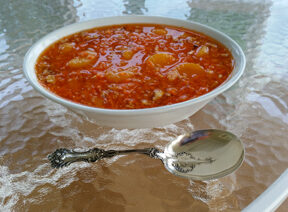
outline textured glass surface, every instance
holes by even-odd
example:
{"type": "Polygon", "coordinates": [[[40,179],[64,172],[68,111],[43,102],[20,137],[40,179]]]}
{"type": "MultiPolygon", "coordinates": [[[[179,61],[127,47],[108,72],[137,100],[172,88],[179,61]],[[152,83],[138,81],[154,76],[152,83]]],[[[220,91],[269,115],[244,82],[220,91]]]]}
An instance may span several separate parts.
{"type": "MultiPolygon", "coordinates": [[[[154,211],[239,211],[250,203],[268,187],[288,166],[288,144],[287,139],[288,123],[288,2],[284,0],[275,1],[255,0],[222,0],[218,1],[208,0],[81,0],[17,0],[9,1],[1,0],[0,15],[0,198],[0,211],[154,211]],[[120,130],[98,126],[85,120],[63,107],[44,98],[29,85],[22,72],[23,57],[31,45],[44,35],[60,27],[76,22],[102,17],[127,14],[158,15],[196,21],[213,27],[228,34],[242,46],[247,58],[247,65],[245,73],[238,83],[190,118],[175,124],[153,129],[120,130]],[[245,144],[246,157],[242,166],[237,172],[218,180],[202,182],[183,179],[172,175],[166,171],[160,161],[154,160],[142,155],[121,156],[91,164],[78,163],[59,170],[52,169],[47,160],[47,155],[60,147],[88,149],[95,146],[106,149],[117,149],[136,148],[155,146],[161,149],[178,135],[182,133],[205,128],[216,128],[229,130],[239,136],[245,144]]],[[[278,210],[285,212],[288,206],[287,199],[278,210]]]]}

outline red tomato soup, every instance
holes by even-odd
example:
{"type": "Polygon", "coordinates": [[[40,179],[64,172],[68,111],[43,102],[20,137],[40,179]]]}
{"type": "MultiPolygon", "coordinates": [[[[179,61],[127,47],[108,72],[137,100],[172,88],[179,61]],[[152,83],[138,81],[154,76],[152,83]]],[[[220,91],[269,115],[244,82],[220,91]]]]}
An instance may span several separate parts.
{"type": "Polygon", "coordinates": [[[228,49],[218,42],[208,36],[194,31],[176,27],[163,25],[139,24],[107,26],[87,30],[67,36],[49,46],[39,57],[36,64],[36,72],[38,79],[43,86],[60,97],[82,104],[94,107],[113,109],[136,109],[162,106],[182,102],[199,96],[209,92],[225,81],[233,69],[233,58],[228,49]]]}

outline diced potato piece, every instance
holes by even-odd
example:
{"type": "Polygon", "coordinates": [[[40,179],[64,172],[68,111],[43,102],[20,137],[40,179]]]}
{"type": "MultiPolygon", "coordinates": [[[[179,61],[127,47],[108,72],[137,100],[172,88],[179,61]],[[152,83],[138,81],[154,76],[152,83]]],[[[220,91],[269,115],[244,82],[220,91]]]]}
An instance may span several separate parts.
{"type": "Polygon", "coordinates": [[[48,75],[54,74],[53,73],[53,71],[49,69],[44,69],[42,73],[42,74],[47,76],[48,75]]]}
{"type": "Polygon", "coordinates": [[[130,50],[125,50],[122,54],[124,59],[129,60],[133,57],[133,52],[130,50]]]}
{"type": "Polygon", "coordinates": [[[200,75],[200,74],[204,74],[205,72],[205,71],[199,64],[191,63],[185,63],[178,65],[174,70],[176,69],[180,75],[186,74],[187,76],[191,76],[195,74],[200,75]]]}
{"type": "Polygon", "coordinates": [[[180,101],[184,101],[188,99],[188,95],[184,94],[185,95],[181,95],[178,99],[180,101]]]}
{"type": "Polygon", "coordinates": [[[66,64],[71,68],[81,68],[86,66],[90,64],[91,60],[87,58],[76,57],[72,59],[66,64]]]}
{"type": "Polygon", "coordinates": [[[117,47],[116,45],[114,49],[117,51],[122,51],[127,49],[127,46],[119,45],[117,45],[117,47]]]}
{"type": "Polygon", "coordinates": [[[209,52],[209,48],[207,46],[203,45],[199,47],[196,52],[196,56],[198,57],[202,57],[208,54],[209,52]]]}
{"type": "Polygon", "coordinates": [[[82,68],[89,65],[94,61],[97,59],[97,53],[91,50],[87,50],[80,53],[79,52],[79,56],[74,58],[70,60],[67,64],[70,68],[82,68]]]}
{"type": "Polygon", "coordinates": [[[79,56],[85,58],[92,60],[96,59],[97,55],[97,53],[91,50],[85,50],[87,51],[83,51],[79,53],[79,56]]]}
{"type": "Polygon", "coordinates": [[[164,29],[153,29],[152,32],[159,35],[166,35],[167,33],[168,32],[164,29]]]}
{"type": "Polygon", "coordinates": [[[194,50],[192,50],[187,53],[189,55],[190,55],[194,54],[194,50]]]}
{"type": "Polygon", "coordinates": [[[170,65],[174,63],[175,59],[172,55],[165,53],[158,53],[156,54],[155,54],[149,57],[146,62],[151,65],[158,67],[163,67],[167,65],[170,65]]]}
{"type": "Polygon", "coordinates": [[[193,43],[196,39],[197,38],[189,36],[185,39],[190,43],[193,43]]]}
{"type": "Polygon", "coordinates": [[[46,82],[48,83],[55,84],[56,80],[55,76],[53,75],[50,75],[46,76],[46,82]]]}
{"type": "Polygon", "coordinates": [[[160,89],[156,89],[155,88],[154,93],[153,99],[154,101],[160,99],[164,94],[164,92],[160,89]]]}
{"type": "Polygon", "coordinates": [[[102,107],[104,103],[102,98],[95,96],[94,95],[91,99],[92,102],[94,106],[102,107]]]}
{"type": "Polygon", "coordinates": [[[150,103],[147,99],[143,99],[141,100],[142,104],[146,105],[150,105],[150,103]]]}
{"type": "Polygon", "coordinates": [[[208,42],[205,44],[208,46],[214,47],[212,48],[216,48],[219,47],[215,44],[208,42]]]}
{"type": "Polygon", "coordinates": [[[60,45],[59,44],[59,49],[61,53],[65,53],[64,54],[69,52],[74,49],[75,44],[73,43],[64,43],[60,45]]]}
{"type": "Polygon", "coordinates": [[[108,69],[105,74],[107,79],[111,82],[117,83],[124,82],[128,79],[133,77],[135,75],[135,71],[134,73],[133,69],[129,68],[128,69],[122,70],[108,69]]]}
{"type": "Polygon", "coordinates": [[[215,73],[214,72],[213,70],[209,69],[208,70],[207,68],[206,73],[211,74],[215,73]]]}
{"type": "Polygon", "coordinates": [[[223,57],[228,57],[230,55],[227,53],[223,53],[219,55],[223,57]]]}
{"type": "Polygon", "coordinates": [[[175,88],[167,88],[167,93],[169,93],[171,95],[176,95],[177,93],[177,89],[175,88]]]}
{"type": "Polygon", "coordinates": [[[173,70],[169,70],[167,74],[167,76],[168,80],[173,81],[179,77],[180,77],[180,75],[178,71],[174,69],[173,70]]]}

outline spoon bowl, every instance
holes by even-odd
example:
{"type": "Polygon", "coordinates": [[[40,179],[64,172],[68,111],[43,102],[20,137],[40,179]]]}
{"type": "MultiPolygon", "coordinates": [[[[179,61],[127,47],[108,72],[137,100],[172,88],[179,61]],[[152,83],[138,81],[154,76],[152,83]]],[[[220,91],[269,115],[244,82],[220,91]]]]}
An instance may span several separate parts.
{"type": "Polygon", "coordinates": [[[182,135],[168,145],[167,146],[164,151],[165,159],[162,160],[167,170],[176,175],[182,177],[190,178],[196,180],[208,180],[223,177],[235,171],[242,163],[244,159],[244,148],[242,142],[233,134],[229,132],[220,130],[208,129],[210,130],[199,130],[187,135],[182,135]]]}

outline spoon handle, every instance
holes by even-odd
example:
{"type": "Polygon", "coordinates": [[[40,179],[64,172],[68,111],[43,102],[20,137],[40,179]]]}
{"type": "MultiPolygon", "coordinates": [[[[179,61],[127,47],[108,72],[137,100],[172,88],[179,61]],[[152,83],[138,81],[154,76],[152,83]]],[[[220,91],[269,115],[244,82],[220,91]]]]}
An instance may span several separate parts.
{"type": "Polygon", "coordinates": [[[70,165],[72,163],[81,161],[88,162],[94,162],[103,158],[109,158],[118,155],[132,153],[138,153],[147,155],[152,158],[159,158],[158,153],[160,153],[159,149],[153,148],[138,149],[122,150],[105,150],[97,148],[94,148],[84,152],[76,152],[78,151],[70,150],[65,148],[61,148],[47,156],[50,161],[53,168],[59,168],[61,167],[70,165]]]}

